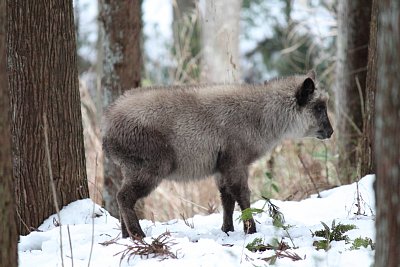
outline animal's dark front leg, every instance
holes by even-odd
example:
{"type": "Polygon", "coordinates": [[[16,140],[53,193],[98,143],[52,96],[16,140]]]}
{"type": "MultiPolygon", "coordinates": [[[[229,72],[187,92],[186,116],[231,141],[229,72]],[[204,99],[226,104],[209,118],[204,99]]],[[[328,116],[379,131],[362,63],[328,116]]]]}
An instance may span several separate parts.
{"type": "Polygon", "coordinates": [[[234,231],[233,220],[233,213],[235,204],[235,200],[228,188],[224,183],[224,181],[220,178],[222,177],[217,177],[216,180],[220,192],[221,198],[221,200],[223,208],[223,224],[221,228],[221,230],[225,232],[226,233],[230,231],[234,231]]]}
{"type": "MultiPolygon", "coordinates": [[[[247,165],[239,168],[233,168],[226,171],[222,174],[223,180],[226,181],[226,184],[230,193],[233,197],[238,203],[242,211],[250,207],[250,191],[248,185],[248,180],[247,165]]],[[[244,230],[246,234],[251,234],[256,232],[255,220],[252,219],[244,221],[244,230]]]]}

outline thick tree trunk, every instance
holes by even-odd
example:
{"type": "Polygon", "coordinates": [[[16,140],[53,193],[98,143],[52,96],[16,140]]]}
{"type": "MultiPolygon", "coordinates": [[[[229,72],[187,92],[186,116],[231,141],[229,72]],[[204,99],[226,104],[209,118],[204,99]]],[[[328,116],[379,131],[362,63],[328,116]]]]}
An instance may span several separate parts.
{"type": "Polygon", "coordinates": [[[378,0],[372,0],[370,31],[368,51],[368,59],[366,83],[365,101],[364,106],[365,113],[363,125],[363,136],[361,146],[361,176],[364,176],[368,174],[376,173],[374,144],[375,132],[375,98],[377,78],[377,35],[378,25],[377,21],[378,13],[378,0]]]}
{"type": "Polygon", "coordinates": [[[242,2],[241,0],[211,0],[206,2],[205,16],[203,19],[203,61],[202,80],[211,83],[230,83],[240,81],[239,48],[239,28],[240,13],[242,2]]]}
{"type": "Polygon", "coordinates": [[[399,73],[400,65],[400,38],[399,34],[400,28],[400,3],[396,0],[381,0],[379,3],[379,17],[378,48],[378,66],[376,104],[376,124],[375,146],[377,165],[376,204],[377,202],[376,229],[376,240],[375,267],[396,267],[400,266],[400,256],[399,252],[400,244],[400,140],[400,77],[399,73]]]}
{"type": "Polygon", "coordinates": [[[2,266],[15,267],[18,265],[17,254],[17,242],[18,240],[15,209],[14,184],[12,174],[12,168],[11,139],[9,115],[9,94],[7,81],[6,66],[6,5],[5,1],[1,1],[0,4],[0,248],[0,261],[2,266]]]}
{"type": "Polygon", "coordinates": [[[56,188],[58,201],[60,208],[78,199],[89,197],[87,182],[83,141],[83,134],[78,83],[77,62],[74,26],[72,1],[64,0],[34,1],[17,1],[7,0],[8,34],[8,51],[7,49],[12,121],[13,166],[18,217],[18,227],[20,234],[27,234],[30,227],[38,227],[47,217],[55,212],[54,201],[51,196],[49,170],[45,150],[43,114],[47,117],[48,127],[49,147],[53,173],[53,181],[56,188]]]}
{"type": "Polygon", "coordinates": [[[362,136],[363,126],[363,107],[362,102],[365,98],[369,34],[370,29],[369,27],[371,16],[371,0],[341,0],[339,3],[338,33],[337,51],[338,49],[336,96],[336,113],[338,140],[339,164],[339,180],[343,183],[351,183],[358,175],[358,168],[360,152],[360,141],[362,136]]]}
{"type": "MultiPolygon", "coordinates": [[[[103,97],[103,107],[106,107],[117,99],[124,91],[140,86],[141,78],[141,70],[142,64],[140,44],[141,36],[141,1],[121,0],[122,1],[100,0],[100,7],[101,9],[100,18],[103,28],[104,48],[103,77],[102,81],[103,97]]],[[[118,216],[118,207],[116,199],[116,194],[120,187],[122,181],[122,177],[119,169],[111,161],[106,158],[104,162],[104,199],[106,209],[114,216],[118,216]]]]}

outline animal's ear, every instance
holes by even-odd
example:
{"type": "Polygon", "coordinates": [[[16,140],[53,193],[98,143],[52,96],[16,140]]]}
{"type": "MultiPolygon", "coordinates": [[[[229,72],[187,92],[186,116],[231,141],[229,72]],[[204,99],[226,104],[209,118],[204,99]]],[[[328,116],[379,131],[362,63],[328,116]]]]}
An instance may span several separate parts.
{"type": "Polygon", "coordinates": [[[314,81],[316,80],[316,71],[313,69],[309,71],[306,75],[306,76],[310,78],[314,81]]]}
{"type": "Polygon", "coordinates": [[[296,95],[297,102],[299,106],[302,106],[306,105],[311,98],[312,94],[314,93],[315,87],[314,81],[310,77],[306,78],[299,89],[297,90],[296,95]]]}

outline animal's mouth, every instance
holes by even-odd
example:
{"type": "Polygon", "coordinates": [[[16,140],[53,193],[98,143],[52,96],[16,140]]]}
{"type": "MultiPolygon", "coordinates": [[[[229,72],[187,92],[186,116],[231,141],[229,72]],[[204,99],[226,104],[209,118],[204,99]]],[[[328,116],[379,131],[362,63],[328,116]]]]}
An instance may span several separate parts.
{"type": "Polygon", "coordinates": [[[332,135],[333,134],[333,130],[331,129],[327,131],[323,130],[321,130],[317,131],[317,133],[316,138],[321,140],[325,139],[329,139],[332,135]]]}

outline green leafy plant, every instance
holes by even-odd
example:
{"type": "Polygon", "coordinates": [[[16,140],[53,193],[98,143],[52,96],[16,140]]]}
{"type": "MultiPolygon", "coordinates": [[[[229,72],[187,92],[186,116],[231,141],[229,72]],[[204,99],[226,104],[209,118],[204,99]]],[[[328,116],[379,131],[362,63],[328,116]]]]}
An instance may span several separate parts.
{"type": "Polygon", "coordinates": [[[253,218],[254,215],[259,214],[265,211],[263,209],[253,208],[247,208],[241,212],[241,214],[238,219],[240,223],[242,221],[247,221],[253,218]]]}
{"type": "Polygon", "coordinates": [[[267,204],[268,206],[268,211],[269,217],[270,215],[273,220],[273,224],[275,227],[284,228],[284,225],[285,221],[283,213],[279,211],[279,207],[272,203],[270,199],[264,196],[261,197],[266,201],[266,202],[263,207],[263,210],[267,204]]]}
{"type": "Polygon", "coordinates": [[[323,225],[324,229],[316,231],[311,235],[324,238],[323,240],[319,240],[314,242],[313,244],[317,249],[317,250],[321,249],[328,250],[330,247],[330,243],[333,241],[340,241],[344,240],[348,244],[350,240],[347,235],[343,234],[350,230],[352,230],[358,228],[354,225],[350,224],[342,224],[340,223],[336,225],[335,219],[334,221],[333,219],[332,225],[330,228],[326,223],[322,222],[320,223],[323,225]]]}
{"type": "Polygon", "coordinates": [[[254,252],[259,251],[265,251],[265,245],[263,243],[263,239],[261,238],[255,238],[254,240],[246,245],[246,248],[250,251],[254,252]]]}
{"type": "Polygon", "coordinates": [[[292,248],[285,242],[283,240],[279,241],[275,238],[273,238],[271,244],[264,244],[262,238],[256,238],[251,242],[246,245],[246,247],[247,249],[253,252],[271,250],[284,250],[292,248]]]}
{"type": "Polygon", "coordinates": [[[375,249],[375,245],[369,237],[361,238],[363,237],[359,237],[354,240],[352,245],[350,249],[351,250],[357,250],[361,248],[362,247],[367,248],[369,245],[373,251],[375,249]]]}

